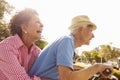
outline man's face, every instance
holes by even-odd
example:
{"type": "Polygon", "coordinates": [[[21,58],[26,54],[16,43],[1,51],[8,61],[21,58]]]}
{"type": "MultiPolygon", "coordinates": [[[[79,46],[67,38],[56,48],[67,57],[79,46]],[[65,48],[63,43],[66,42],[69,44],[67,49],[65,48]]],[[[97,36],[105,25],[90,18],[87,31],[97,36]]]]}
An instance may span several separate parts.
{"type": "Polygon", "coordinates": [[[81,33],[82,39],[84,44],[89,45],[91,39],[94,38],[93,29],[92,25],[87,25],[86,27],[82,29],[81,33]]]}

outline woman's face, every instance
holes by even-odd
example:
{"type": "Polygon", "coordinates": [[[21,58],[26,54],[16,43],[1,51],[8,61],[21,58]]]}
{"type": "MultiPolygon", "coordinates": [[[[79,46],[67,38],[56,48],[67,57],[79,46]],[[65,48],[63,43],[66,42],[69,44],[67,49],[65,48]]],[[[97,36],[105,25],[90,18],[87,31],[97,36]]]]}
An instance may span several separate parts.
{"type": "Polygon", "coordinates": [[[42,31],[43,29],[43,24],[41,23],[39,18],[38,15],[33,15],[31,19],[30,18],[29,22],[27,22],[25,29],[25,30],[27,33],[23,35],[28,35],[26,36],[30,37],[30,39],[35,40],[37,40],[41,38],[42,31]]]}

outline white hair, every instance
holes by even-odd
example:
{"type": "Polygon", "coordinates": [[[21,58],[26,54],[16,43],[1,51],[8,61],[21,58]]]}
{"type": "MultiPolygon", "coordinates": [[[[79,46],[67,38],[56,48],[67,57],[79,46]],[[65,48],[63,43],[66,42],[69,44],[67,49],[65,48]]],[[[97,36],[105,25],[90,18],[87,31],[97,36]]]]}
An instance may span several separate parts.
{"type": "Polygon", "coordinates": [[[87,28],[87,26],[79,26],[81,27],[77,27],[69,28],[71,34],[75,34],[78,30],[78,28],[83,27],[83,28],[87,28]]]}

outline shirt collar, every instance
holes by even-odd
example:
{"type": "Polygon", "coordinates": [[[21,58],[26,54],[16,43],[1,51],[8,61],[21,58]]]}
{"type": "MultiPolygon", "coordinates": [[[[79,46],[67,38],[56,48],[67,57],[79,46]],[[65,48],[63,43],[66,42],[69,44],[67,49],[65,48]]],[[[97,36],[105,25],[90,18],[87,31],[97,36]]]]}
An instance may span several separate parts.
{"type": "MultiPolygon", "coordinates": [[[[75,40],[73,34],[68,35],[70,36],[73,42],[72,41],[73,45],[75,44],[75,40]]],[[[74,59],[76,55],[75,50],[74,52],[73,59],[74,59]]]]}
{"type": "MultiPolygon", "coordinates": [[[[16,47],[19,48],[22,46],[26,46],[25,45],[17,33],[14,37],[14,40],[16,44],[16,47]]],[[[38,50],[42,50],[34,44],[33,43],[31,50],[33,50],[37,48],[38,50]]]]}
{"type": "Polygon", "coordinates": [[[15,34],[14,36],[14,40],[16,44],[17,49],[18,48],[24,45],[23,41],[21,39],[18,34],[15,34]]]}
{"type": "Polygon", "coordinates": [[[73,42],[74,45],[75,41],[73,34],[68,35],[70,36],[73,42]]]}

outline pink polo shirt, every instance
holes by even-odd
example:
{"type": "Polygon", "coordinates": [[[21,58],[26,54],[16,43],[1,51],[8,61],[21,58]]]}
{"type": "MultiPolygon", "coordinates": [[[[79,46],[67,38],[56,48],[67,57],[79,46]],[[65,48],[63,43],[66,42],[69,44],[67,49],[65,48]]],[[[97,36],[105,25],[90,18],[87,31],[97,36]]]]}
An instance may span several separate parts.
{"type": "Polygon", "coordinates": [[[28,49],[21,40],[18,35],[13,36],[9,37],[4,40],[0,42],[0,80],[42,80],[38,77],[34,76],[31,77],[27,75],[29,74],[27,74],[35,61],[39,54],[41,50],[34,44],[33,45],[30,52],[28,52],[28,49]]]}

